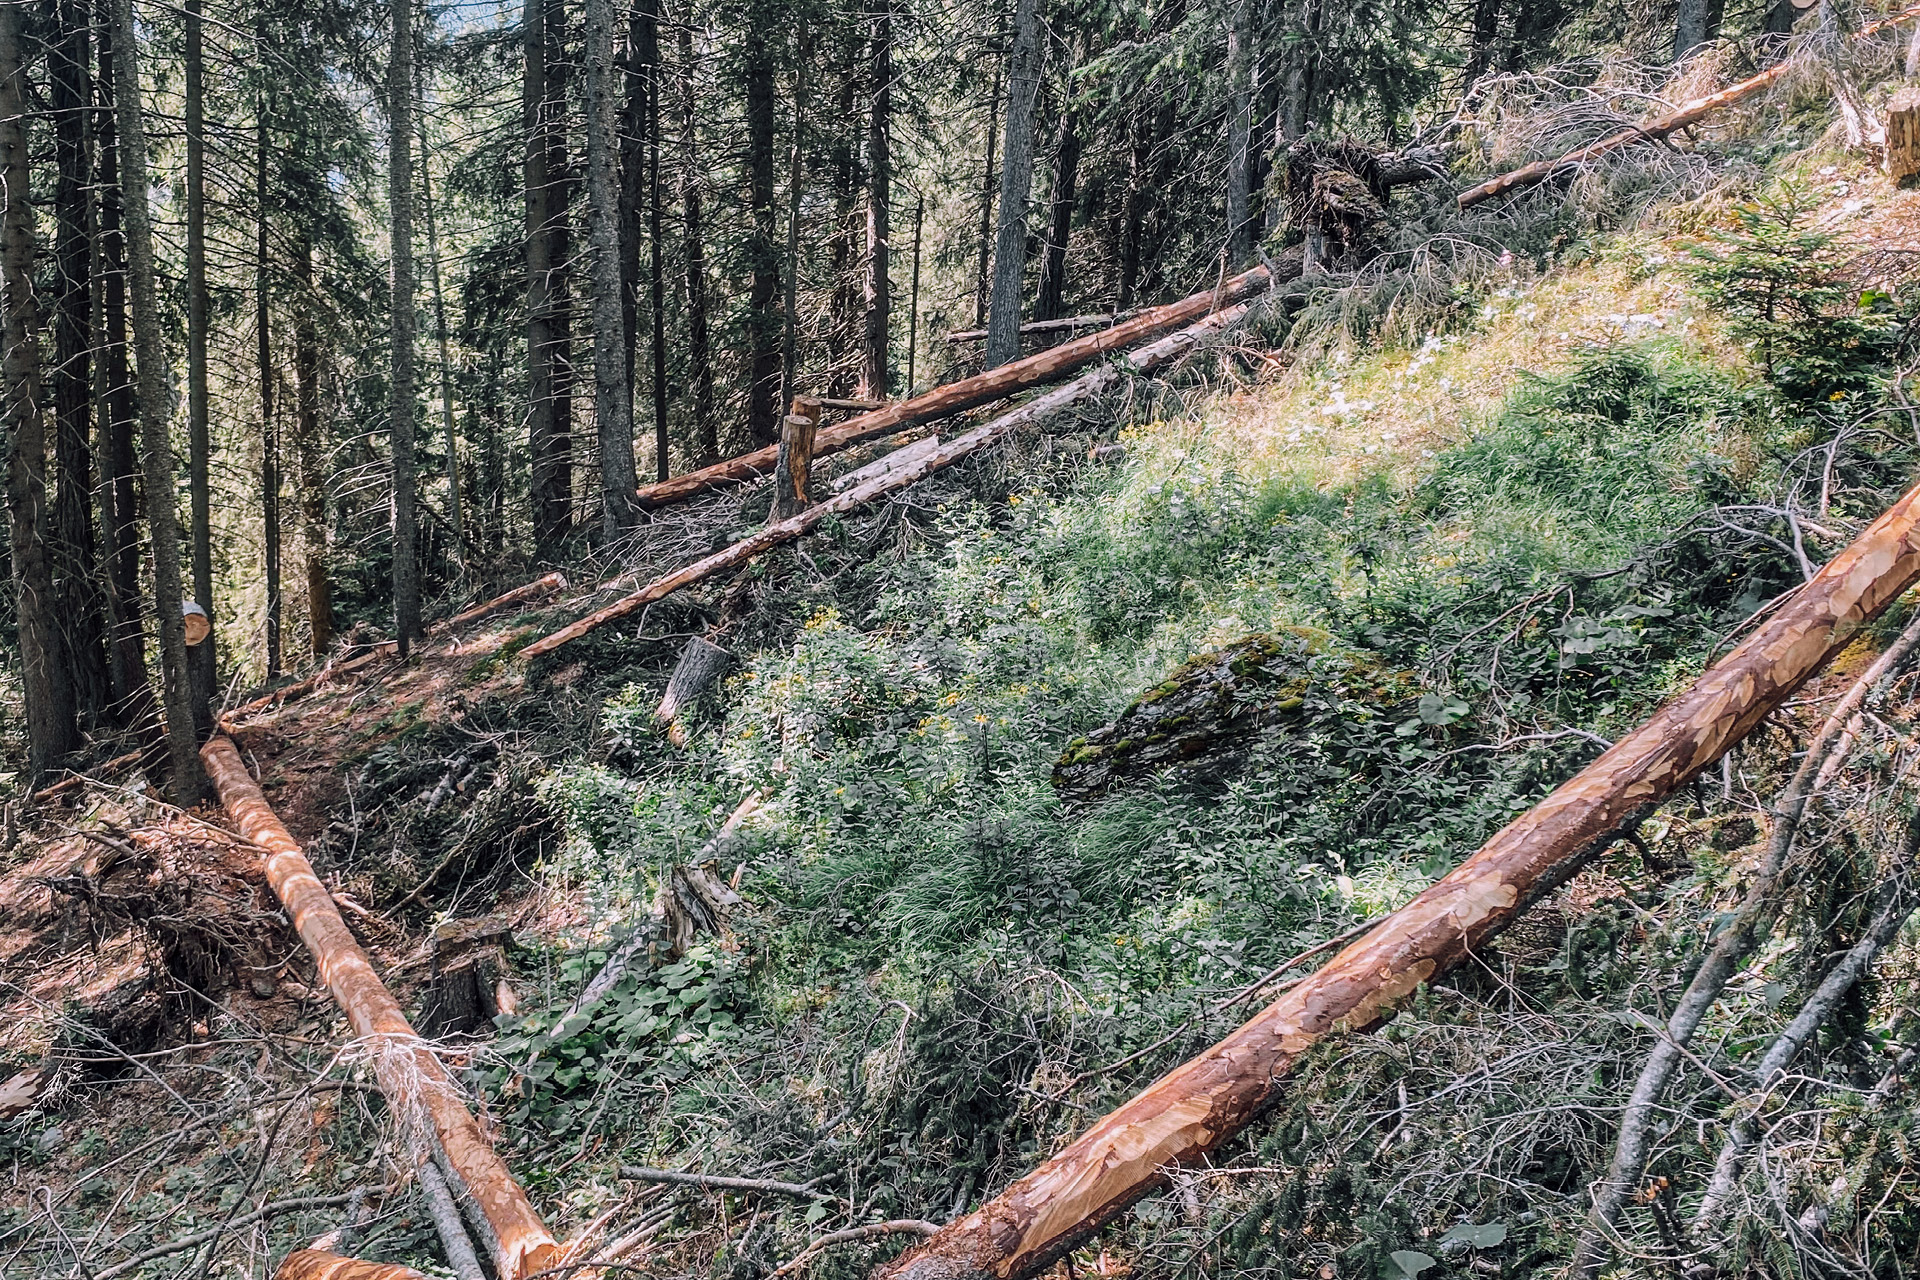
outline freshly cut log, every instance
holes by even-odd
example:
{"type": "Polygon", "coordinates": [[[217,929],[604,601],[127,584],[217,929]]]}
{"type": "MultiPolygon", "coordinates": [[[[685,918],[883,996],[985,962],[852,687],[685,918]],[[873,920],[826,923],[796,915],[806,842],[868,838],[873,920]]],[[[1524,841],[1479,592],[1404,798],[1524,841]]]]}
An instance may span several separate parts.
{"type": "Polygon", "coordinates": [[[437,627],[457,627],[489,615],[499,610],[539,598],[554,591],[564,590],[568,584],[565,575],[556,571],[472,607],[451,617],[437,627]]]}
{"type": "MultiPolygon", "coordinates": [[[[815,444],[815,457],[909,426],[941,419],[1068,376],[1104,356],[1188,324],[1225,305],[1233,304],[1279,282],[1299,276],[1299,251],[1294,248],[1275,261],[1278,274],[1272,278],[1263,265],[1175,303],[1150,309],[1119,325],[935,389],[912,399],[892,403],[818,431],[815,444]]],[[[726,483],[755,479],[775,469],[778,446],[771,446],[638,490],[642,506],[656,508],[679,502],[726,483]]]]}
{"type": "Polygon", "coordinates": [[[839,493],[878,476],[894,472],[919,461],[939,447],[941,436],[932,434],[902,446],[863,466],[833,479],[827,486],[832,493],[839,493]]]}
{"type": "MultiPolygon", "coordinates": [[[[230,738],[217,733],[201,750],[202,759],[240,835],[266,851],[265,870],[269,882],[316,963],[326,985],[359,1037],[372,1049],[375,1075],[397,1117],[417,1124],[433,1140],[450,1186],[461,1196],[502,1280],[517,1280],[558,1263],[562,1251],[468,1109],[465,1096],[408,1021],[347,926],[298,843],[269,806],[230,738]]],[[[382,1273],[300,1272],[303,1276],[373,1277],[382,1273]]]]}
{"type": "MultiPolygon", "coordinates": [[[[1641,141],[1659,141],[1717,111],[1754,94],[1783,79],[1800,61],[1791,57],[1747,79],[1709,95],[1690,100],[1672,112],[1615,133],[1553,159],[1534,162],[1460,192],[1455,200],[1462,211],[1484,201],[1538,184],[1559,173],[1641,141]]],[[[1854,34],[1853,39],[1861,40],[1877,32],[1920,17],[1920,6],[1915,6],[1870,24],[1854,34]]]]}
{"type": "MultiPolygon", "coordinates": [[[[685,587],[746,562],[772,548],[796,540],[830,516],[852,510],[907,487],[1019,429],[1096,394],[1132,373],[1146,372],[1181,355],[1204,334],[1233,324],[1246,314],[1246,303],[1221,310],[1175,333],[1132,352],[1116,365],[1099,369],[951,439],[912,464],[877,476],[790,518],[776,522],[714,554],[653,581],[637,591],[527,646],[522,652],[529,660],[548,654],[606,624],[629,615],[685,587]]],[[[1267,279],[1263,269],[1248,275],[1267,279]]]]}
{"type": "Polygon", "coordinates": [[[344,1257],[316,1249],[301,1249],[290,1253],[275,1272],[275,1280],[429,1280],[422,1273],[398,1264],[379,1263],[344,1257]]]}
{"type": "Polygon", "coordinates": [[[1330,1035],[1369,1028],[1388,1018],[1399,1001],[1479,948],[1657,805],[1715,761],[1824,666],[1920,576],[1920,488],[1915,488],[1791,596],[1747,640],[1634,731],[1490,840],[1460,865],[1214,1047],[1164,1076],[1001,1194],[877,1273],[888,1280],[953,1280],[984,1275],[1006,1280],[1033,1275],[1167,1180],[1166,1169],[1200,1161],[1241,1129],[1275,1096],[1280,1080],[1308,1049],[1330,1035]]]}

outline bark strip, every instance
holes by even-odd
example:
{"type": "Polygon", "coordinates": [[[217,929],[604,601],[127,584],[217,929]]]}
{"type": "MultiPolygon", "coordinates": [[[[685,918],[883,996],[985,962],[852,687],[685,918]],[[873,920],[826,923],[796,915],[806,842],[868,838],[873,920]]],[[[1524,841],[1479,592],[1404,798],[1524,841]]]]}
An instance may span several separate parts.
{"type": "MultiPolygon", "coordinates": [[[[1257,268],[1180,301],[1148,310],[1119,325],[938,388],[914,398],[890,404],[818,431],[813,454],[818,457],[912,425],[938,420],[1071,375],[1108,354],[1194,322],[1211,312],[1299,274],[1299,255],[1294,251],[1276,261],[1277,275],[1271,282],[1266,267],[1257,268]]],[[[685,500],[727,483],[751,480],[772,472],[777,464],[777,444],[640,489],[641,506],[654,509],[685,500]]]]}
{"type": "MultiPolygon", "coordinates": [[[[433,1139],[450,1185],[464,1197],[502,1280],[516,1280],[558,1263],[562,1252],[468,1109],[464,1094],[414,1030],[348,928],[295,838],[274,814],[230,739],[217,734],[202,749],[202,759],[240,835],[266,851],[265,872],[274,892],[288,912],[329,989],[357,1034],[373,1049],[376,1078],[397,1115],[421,1120],[433,1139]]],[[[288,1273],[291,1258],[280,1268],[282,1280],[297,1276],[360,1277],[363,1273],[317,1270],[288,1273]]]]}
{"type": "MultiPolygon", "coordinates": [[[[792,517],[769,524],[751,536],[705,558],[655,580],[639,590],[527,646],[521,653],[529,659],[540,657],[611,622],[627,616],[677,591],[801,537],[829,516],[852,510],[902,489],[961,460],[1018,429],[1104,390],[1128,374],[1145,372],[1181,355],[1204,333],[1230,326],[1246,314],[1247,304],[1234,305],[1130,354],[1116,366],[1100,369],[1042,395],[935,448],[910,465],[882,473],[792,517]]],[[[1264,268],[1236,280],[1266,280],[1264,268]]]]}
{"type": "Polygon", "coordinates": [[[1643,813],[1700,773],[1782,703],[1920,577],[1920,487],[1910,491],[1787,600],[1746,641],[1636,730],[1491,839],[1467,860],[1213,1048],[1164,1076],[1000,1195],[875,1274],[885,1280],[950,1280],[981,1275],[1009,1280],[1035,1274],[1168,1179],[1165,1169],[1197,1162],[1245,1127],[1275,1096],[1279,1081],[1308,1049],[1328,1036],[1384,1022],[1403,998],[1480,947],[1643,813]]]}

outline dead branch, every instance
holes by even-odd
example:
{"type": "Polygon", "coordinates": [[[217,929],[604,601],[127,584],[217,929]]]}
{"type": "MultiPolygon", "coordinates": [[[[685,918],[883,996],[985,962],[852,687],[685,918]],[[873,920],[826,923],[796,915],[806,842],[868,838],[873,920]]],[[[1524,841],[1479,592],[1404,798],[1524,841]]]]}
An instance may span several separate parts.
{"type": "Polygon", "coordinates": [[[457,627],[475,621],[499,610],[535,599],[552,592],[566,589],[568,581],[564,574],[556,571],[474,606],[449,618],[436,629],[457,627]]]}
{"type": "Polygon", "coordinates": [[[1216,1046],[1160,1079],[1004,1192],[877,1273],[892,1280],[948,1280],[986,1275],[1013,1280],[1036,1273],[1166,1180],[1168,1167],[1197,1163],[1256,1117],[1301,1056],[1329,1035],[1376,1026],[1409,994],[1476,951],[1655,806],[1720,758],[1920,578],[1920,492],[1912,489],[1740,645],[1680,695],[1445,876],[1216,1046]]]}
{"type": "Polygon", "coordinates": [[[485,1275],[470,1239],[462,1223],[454,1196],[432,1158],[426,1158],[417,1166],[416,1175],[431,1217],[442,1242],[449,1266],[457,1280],[485,1280],[485,1275]]]}
{"type": "Polygon", "coordinates": [[[618,1171],[619,1177],[630,1180],[689,1186],[718,1190],[751,1191],[784,1195],[835,1203],[841,1198],[805,1185],[775,1180],[698,1174],[637,1166],[621,1165],[618,1171]]]}
{"type": "Polygon", "coordinates": [[[1647,1160],[1650,1130],[1663,1091],[1687,1050],[1691,1038],[1744,958],[1765,934],[1773,887],[1788,859],[1813,790],[1811,785],[1835,747],[1846,738],[1846,727],[1869,694],[1892,675],[1920,643],[1920,618],[1918,614],[1901,635],[1863,672],[1824,720],[1796,771],[1773,805],[1774,824],[1746,896],[1732,921],[1723,928],[1677,1004],[1643,1066],[1623,1113],[1612,1164],[1595,1197],[1587,1228],[1575,1253],[1574,1274],[1594,1274],[1605,1261],[1607,1235],[1639,1182],[1647,1160]]]}
{"type": "Polygon", "coordinates": [[[857,1241],[886,1235],[909,1234],[925,1237],[935,1234],[940,1228],[935,1224],[920,1220],[892,1220],[835,1231],[811,1242],[796,1256],[776,1269],[772,1274],[776,1277],[792,1274],[801,1268],[819,1252],[832,1245],[857,1241]]]}

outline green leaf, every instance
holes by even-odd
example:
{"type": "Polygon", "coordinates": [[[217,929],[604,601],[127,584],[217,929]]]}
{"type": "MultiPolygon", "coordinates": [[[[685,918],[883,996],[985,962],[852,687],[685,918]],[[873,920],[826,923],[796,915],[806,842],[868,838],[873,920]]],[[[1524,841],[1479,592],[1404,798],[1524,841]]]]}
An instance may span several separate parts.
{"type": "Polygon", "coordinates": [[[1390,1260],[1399,1270],[1399,1277],[1388,1276],[1388,1280],[1416,1280],[1420,1274],[1436,1265],[1436,1259],[1422,1252],[1407,1250],[1398,1250],[1390,1253],[1390,1260]]]}
{"type": "Polygon", "coordinates": [[[1463,1243],[1477,1249],[1497,1247],[1507,1239],[1508,1230],[1504,1222],[1491,1222],[1484,1224],[1460,1224],[1448,1231],[1441,1239],[1442,1244],[1452,1242],[1463,1243]]]}

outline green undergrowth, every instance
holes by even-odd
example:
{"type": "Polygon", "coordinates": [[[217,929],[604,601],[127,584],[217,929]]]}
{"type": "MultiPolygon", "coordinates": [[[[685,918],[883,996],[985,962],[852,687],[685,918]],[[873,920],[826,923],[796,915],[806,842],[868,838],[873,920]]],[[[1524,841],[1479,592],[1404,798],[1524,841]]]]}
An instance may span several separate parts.
{"type": "MultiPolygon", "coordinates": [[[[1823,297],[1813,315],[1752,315],[1752,280],[1816,269],[1817,248],[1739,223],[1686,270],[1689,289],[1750,321],[1735,340],[1802,352],[1789,380],[1684,332],[1583,346],[1556,368],[1517,377],[1501,403],[1416,464],[1277,449],[1246,457],[1207,430],[1211,405],[1127,428],[1128,458],[1110,466],[1049,446],[1014,455],[992,484],[956,493],[854,569],[833,556],[860,541],[851,529],[820,547],[774,644],[749,649],[678,750],[650,722],[660,679],[639,680],[601,705],[593,745],[538,784],[564,835],[541,870],[581,894],[591,923],[541,960],[552,1005],[504,1022],[484,1077],[535,1163],[566,1164],[571,1197],[612,1197],[616,1160],[810,1181],[851,1199],[858,1217],[945,1218],[981,1201],[1103,1110],[1237,1021],[1224,1002],[1287,957],[1405,902],[1691,678],[1753,612],[1839,545],[1781,515],[1816,485],[1828,524],[1862,523],[1905,483],[1914,448],[1886,419],[1885,368],[1904,321],[1882,298],[1823,297]],[[1086,802],[1063,802],[1049,778],[1061,753],[1197,654],[1259,634],[1313,634],[1382,681],[1300,681],[1298,713],[1222,777],[1163,772],[1086,802]],[[725,952],[706,945],[561,1026],[556,1012],[644,907],[664,870],[698,850],[748,787],[767,799],[721,857],[749,903],[725,952]]],[[[1542,1273],[1562,1264],[1644,1031],[1628,1006],[1656,1007],[1699,953],[1698,915],[1739,872],[1721,812],[1704,791],[1679,799],[1641,847],[1612,855],[1590,900],[1421,996],[1397,1024],[1316,1050],[1278,1114],[1221,1153],[1284,1175],[1174,1188],[1107,1236],[1147,1275],[1181,1275],[1197,1266],[1271,1274],[1542,1273]],[[1407,1104],[1523,1048],[1485,1091],[1409,1118],[1407,1104]]],[[[697,1266],[744,1277],[790,1256],[831,1211],[773,1204],[697,1266]]],[[[813,1264],[820,1277],[856,1274],[857,1249],[813,1264]]],[[[1760,744],[1755,769],[1778,768],[1781,746],[1760,744]]],[[[1714,1156],[1707,1140],[1672,1168],[1714,1156]]],[[[1772,1003],[1733,1014],[1767,1023],[1772,1003]]]]}

